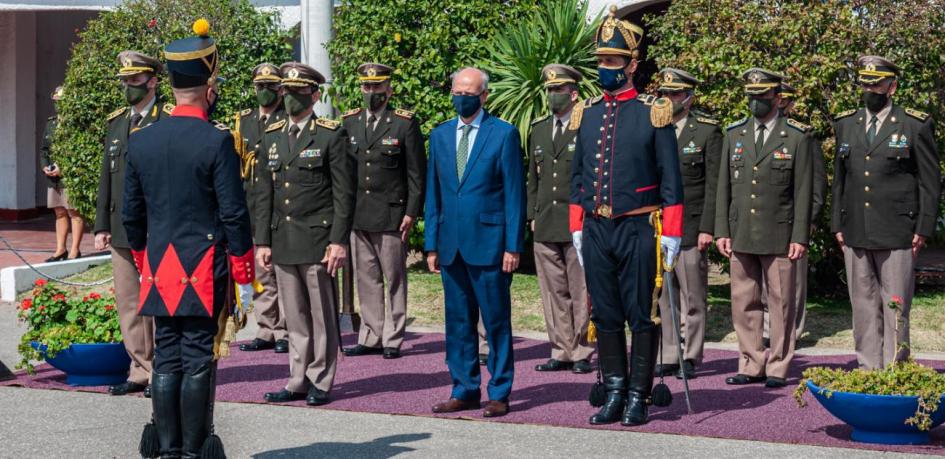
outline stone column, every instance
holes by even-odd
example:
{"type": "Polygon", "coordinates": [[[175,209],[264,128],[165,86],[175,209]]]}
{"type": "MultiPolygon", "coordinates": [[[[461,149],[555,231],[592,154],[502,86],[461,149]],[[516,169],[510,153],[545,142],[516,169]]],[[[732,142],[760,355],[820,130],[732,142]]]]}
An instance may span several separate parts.
{"type": "Polygon", "coordinates": [[[34,12],[1,12],[0,17],[0,68],[0,154],[0,219],[15,219],[23,217],[36,207],[36,194],[35,190],[38,164],[36,138],[40,133],[37,126],[35,100],[36,94],[35,75],[36,69],[36,16],[34,12]]]}
{"type": "MultiPolygon", "coordinates": [[[[333,0],[301,0],[301,19],[300,23],[301,35],[301,50],[302,62],[313,67],[324,75],[329,85],[332,81],[329,55],[325,46],[332,37],[333,0]]],[[[335,115],[328,98],[323,97],[323,102],[317,103],[314,108],[316,114],[321,117],[334,117],[335,115]]]]}

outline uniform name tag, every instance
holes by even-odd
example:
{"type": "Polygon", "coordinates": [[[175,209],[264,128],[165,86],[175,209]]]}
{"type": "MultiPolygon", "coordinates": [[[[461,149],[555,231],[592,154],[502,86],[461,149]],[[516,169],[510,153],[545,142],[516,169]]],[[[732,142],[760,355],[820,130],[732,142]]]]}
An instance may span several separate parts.
{"type": "Polygon", "coordinates": [[[569,145],[568,143],[567,150],[569,152],[574,152],[576,148],[576,144],[574,143],[570,143],[569,145]]]}
{"type": "Polygon", "coordinates": [[[900,149],[904,148],[908,148],[909,144],[905,135],[892,134],[890,141],[888,145],[889,148],[896,148],[900,149]]]}
{"type": "Polygon", "coordinates": [[[780,149],[782,150],[777,150],[773,152],[774,159],[781,160],[788,160],[792,159],[792,154],[787,151],[789,150],[785,149],[780,149]]]}
{"type": "Polygon", "coordinates": [[[301,158],[314,158],[321,157],[321,153],[320,149],[309,149],[301,152],[299,156],[301,158]]]}
{"type": "Polygon", "coordinates": [[[109,147],[109,151],[112,152],[119,150],[117,145],[112,145],[109,147]]]}
{"type": "Polygon", "coordinates": [[[683,147],[683,151],[682,149],[684,155],[693,154],[698,154],[702,152],[702,147],[698,146],[692,141],[690,141],[690,142],[687,146],[683,147]]]}
{"type": "Polygon", "coordinates": [[[842,143],[838,148],[838,153],[841,154],[849,153],[850,149],[850,145],[846,143],[842,143]]]}
{"type": "Polygon", "coordinates": [[[383,139],[382,140],[382,145],[389,146],[398,146],[399,144],[399,139],[397,138],[388,137],[383,139]]]}

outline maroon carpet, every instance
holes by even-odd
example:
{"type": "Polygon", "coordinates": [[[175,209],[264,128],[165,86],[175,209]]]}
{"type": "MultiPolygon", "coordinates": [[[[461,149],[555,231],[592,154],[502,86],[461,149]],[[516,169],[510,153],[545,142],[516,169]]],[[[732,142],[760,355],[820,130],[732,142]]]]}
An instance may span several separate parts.
{"type": "MultiPolygon", "coordinates": [[[[575,375],[568,372],[537,373],[533,366],[549,357],[549,346],[545,342],[523,339],[515,339],[516,372],[512,395],[512,412],[507,416],[491,422],[504,422],[572,427],[638,431],[775,442],[933,454],[945,454],[945,427],[933,429],[933,445],[896,447],[856,443],[849,440],[850,429],[828,413],[809,395],[807,408],[798,408],[791,394],[803,368],[819,365],[839,365],[851,367],[856,363],[853,356],[814,357],[802,356],[795,358],[789,387],[777,390],[767,389],[760,385],[735,387],[724,385],[724,378],[736,371],[736,352],[707,350],[705,363],[699,367],[698,378],[690,382],[695,415],[686,415],[681,381],[666,379],[675,396],[671,407],[651,409],[651,423],[636,429],[618,426],[590,427],[586,419],[596,411],[585,401],[595,374],[575,375]]],[[[450,379],[445,363],[443,334],[408,334],[402,359],[389,361],[377,356],[345,358],[340,362],[331,402],[325,409],[431,416],[430,407],[449,396],[450,379]]],[[[267,352],[245,353],[233,348],[232,356],[221,362],[218,378],[217,400],[232,402],[262,403],[263,392],[279,390],[286,383],[288,357],[267,352]]],[[[33,378],[19,374],[17,379],[0,384],[43,389],[78,390],[66,385],[62,373],[43,364],[33,378]]],[[[447,417],[481,419],[481,411],[470,411],[447,417]]],[[[945,368],[945,362],[924,362],[940,369],[945,368]]],[[[345,343],[353,344],[354,336],[345,336],[345,343]]],[[[102,393],[105,388],[81,388],[102,393]]],[[[296,406],[305,407],[304,402],[295,402],[296,406]]]]}

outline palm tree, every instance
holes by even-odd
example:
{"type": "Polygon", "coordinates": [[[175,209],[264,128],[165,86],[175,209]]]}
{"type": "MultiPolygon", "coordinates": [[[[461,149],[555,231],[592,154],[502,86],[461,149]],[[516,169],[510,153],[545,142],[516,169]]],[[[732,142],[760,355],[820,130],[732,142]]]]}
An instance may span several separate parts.
{"type": "Polygon", "coordinates": [[[594,83],[597,77],[596,60],[592,52],[594,48],[594,36],[601,17],[587,20],[587,0],[548,0],[528,19],[518,24],[510,24],[507,30],[494,36],[487,48],[489,52],[481,65],[491,75],[489,107],[491,112],[517,126],[524,143],[527,138],[529,128],[532,121],[548,112],[546,94],[543,88],[541,70],[546,64],[557,63],[572,66],[585,77],[579,84],[580,95],[585,98],[597,95],[601,92],[594,83]]]}

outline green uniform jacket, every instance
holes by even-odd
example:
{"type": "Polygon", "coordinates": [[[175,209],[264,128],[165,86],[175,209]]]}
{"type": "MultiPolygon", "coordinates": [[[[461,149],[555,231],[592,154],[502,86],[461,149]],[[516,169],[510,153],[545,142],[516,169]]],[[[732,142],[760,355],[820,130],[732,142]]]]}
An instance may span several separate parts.
{"type": "Polygon", "coordinates": [[[683,224],[682,247],[696,246],[699,233],[714,234],[715,216],[715,193],[717,186],[719,164],[722,152],[723,136],[716,120],[690,114],[686,124],[677,140],[680,169],[683,181],[685,214],[683,224]]]}
{"type": "MultiPolygon", "coordinates": [[[[54,135],[58,124],[58,119],[56,115],[49,117],[45,126],[43,137],[41,142],[40,155],[40,165],[42,170],[44,170],[55,162],[51,160],[51,148],[54,135]]],[[[58,187],[60,182],[60,177],[52,177],[46,176],[49,187],[58,187]]]]}
{"type": "MultiPolygon", "coordinates": [[[[569,230],[569,204],[571,165],[575,150],[575,138],[579,124],[569,123],[573,128],[566,126],[560,139],[553,141],[554,117],[549,115],[532,122],[532,129],[528,140],[527,219],[535,222],[534,238],[535,242],[568,242],[572,240],[569,230]]],[[[578,116],[575,112],[584,108],[581,101],[581,107],[575,108],[571,116],[578,116]]]]}
{"type": "MultiPolygon", "coordinates": [[[[128,139],[132,131],[130,124],[132,110],[128,107],[123,107],[111,113],[108,117],[108,130],[104,145],[104,150],[97,199],[96,218],[92,233],[111,232],[111,246],[118,248],[130,248],[121,218],[128,139]]],[[[146,127],[159,120],[169,116],[174,106],[158,99],[133,131],[146,127]]]]}
{"type": "Polygon", "coordinates": [[[420,129],[420,123],[411,111],[387,108],[379,114],[375,129],[369,133],[367,126],[367,110],[357,109],[344,114],[343,125],[348,135],[349,150],[356,160],[357,190],[353,229],[372,232],[398,231],[405,215],[416,218],[422,210],[426,176],[426,160],[424,142],[420,129]]]}
{"type": "Polygon", "coordinates": [[[832,232],[843,232],[845,244],[852,247],[877,250],[888,249],[902,249],[911,247],[914,234],[930,237],[934,234],[941,190],[939,157],[933,130],[933,120],[926,114],[894,105],[872,143],[868,145],[866,139],[867,114],[865,109],[841,113],[835,124],[837,150],[834,174],[832,212],[832,232]]]}
{"type": "Polygon", "coordinates": [[[262,168],[259,163],[265,165],[266,160],[265,153],[260,154],[260,148],[265,132],[265,127],[287,118],[281,104],[279,106],[269,116],[265,125],[260,118],[259,108],[244,110],[236,115],[239,134],[243,139],[246,151],[253,152],[252,164],[247,170],[247,174],[243,179],[243,185],[251,218],[256,215],[256,211],[258,196],[254,191],[262,168]]]}
{"type": "Polygon", "coordinates": [[[755,151],[755,121],[746,119],[729,126],[725,135],[719,174],[716,207],[715,237],[732,238],[732,251],[760,255],[787,255],[790,242],[808,245],[812,204],[813,156],[816,146],[808,126],[780,116],[760,153],[755,151]]]}
{"type": "Polygon", "coordinates": [[[267,127],[261,150],[267,160],[259,175],[255,243],[261,246],[271,246],[273,264],[317,264],[324,258],[329,243],[348,245],[353,216],[355,183],[353,157],[348,153],[347,134],[339,122],[313,118],[300,132],[294,149],[290,152],[288,134],[290,123],[284,120],[267,127]]]}

